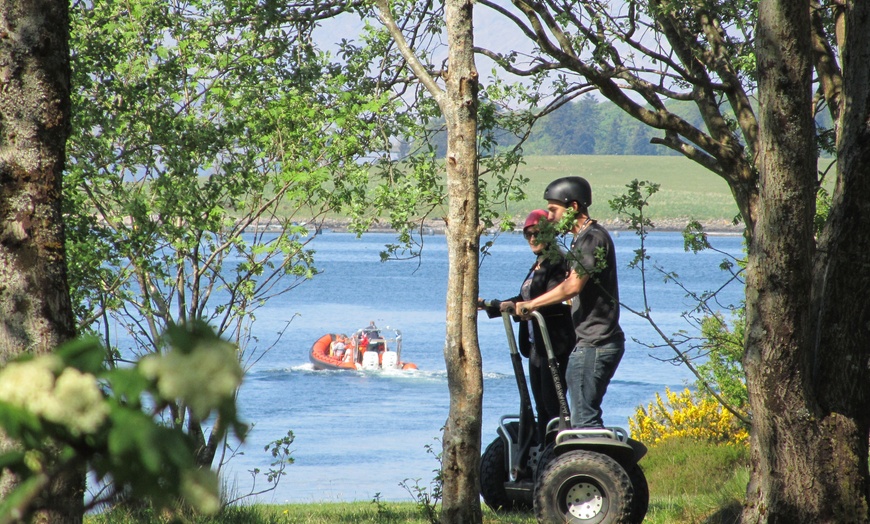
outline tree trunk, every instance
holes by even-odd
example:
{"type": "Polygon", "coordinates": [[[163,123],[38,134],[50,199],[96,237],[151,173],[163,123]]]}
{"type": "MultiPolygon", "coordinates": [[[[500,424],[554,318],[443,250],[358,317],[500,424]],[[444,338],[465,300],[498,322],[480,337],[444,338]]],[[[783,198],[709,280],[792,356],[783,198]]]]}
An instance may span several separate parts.
{"type": "Polygon", "coordinates": [[[450,409],[444,433],[442,462],[443,492],[441,522],[446,523],[468,524],[482,522],[479,491],[479,467],[483,389],[481,360],[477,331],[478,261],[479,252],[477,134],[477,109],[478,75],[475,65],[473,50],[472,3],[466,0],[446,0],[445,17],[449,48],[446,93],[442,106],[447,126],[447,153],[446,160],[449,203],[447,237],[449,267],[448,276],[445,358],[450,392],[450,409]]]}
{"type": "MultiPolygon", "coordinates": [[[[0,363],[23,353],[46,353],[74,336],[75,330],[67,283],[60,195],[66,140],[69,133],[69,23],[67,2],[55,0],[0,0],[0,320],[0,363]]],[[[75,474],[58,480],[41,499],[44,509],[34,517],[37,522],[82,522],[84,474],[75,474]]],[[[4,470],[0,484],[0,497],[7,495],[16,478],[4,470]]],[[[4,441],[1,447],[8,448],[10,442],[4,441]]]]}
{"type": "Polygon", "coordinates": [[[446,333],[444,353],[447,371],[450,405],[443,438],[442,469],[442,502],[441,521],[445,523],[472,524],[482,522],[479,491],[479,470],[483,385],[481,360],[477,330],[478,263],[480,227],[477,140],[477,100],[479,84],[474,58],[472,14],[473,3],[467,0],[446,0],[445,5],[445,23],[448,45],[448,70],[441,75],[446,87],[442,89],[415,54],[393,17],[389,0],[376,0],[379,15],[410,68],[436,101],[445,118],[447,130],[447,189],[449,201],[446,235],[448,251],[448,275],[446,333]]]}
{"type": "Polygon", "coordinates": [[[870,432],[870,343],[870,313],[866,293],[870,286],[870,201],[870,47],[870,5],[866,2],[847,2],[846,41],[843,47],[844,93],[839,122],[837,178],[831,215],[819,242],[819,253],[814,271],[814,313],[819,331],[812,355],[814,367],[813,385],[821,410],[820,445],[816,451],[825,469],[817,473],[830,481],[826,486],[830,512],[817,521],[844,522],[870,522],[870,481],[868,477],[868,436],[870,432]]]}
{"type": "MultiPolygon", "coordinates": [[[[753,418],[752,443],[752,470],[743,522],[867,522],[868,372],[868,318],[865,292],[870,284],[870,248],[868,186],[867,76],[863,75],[861,107],[844,108],[844,121],[854,114],[852,144],[840,143],[840,173],[831,220],[817,252],[813,231],[816,166],[812,104],[809,2],[760,1],[756,51],[759,75],[760,136],[759,145],[759,209],[750,245],[747,275],[747,349],[744,360],[753,418]]],[[[866,43],[859,43],[864,49],[862,70],[867,68],[866,43]]]]}

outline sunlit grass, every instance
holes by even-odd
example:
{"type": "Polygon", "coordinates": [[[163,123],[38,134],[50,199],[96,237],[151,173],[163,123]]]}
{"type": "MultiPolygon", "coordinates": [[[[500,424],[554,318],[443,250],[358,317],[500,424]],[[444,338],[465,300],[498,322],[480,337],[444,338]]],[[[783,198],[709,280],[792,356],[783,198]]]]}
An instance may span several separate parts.
{"type": "Polygon", "coordinates": [[[645,522],[663,524],[704,522],[708,524],[736,523],[742,508],[749,476],[747,447],[735,445],[711,445],[687,439],[669,439],[651,449],[642,462],[650,488],[651,495],[650,508],[645,522]]]}
{"type": "MultiPolygon", "coordinates": [[[[340,502],[273,505],[247,505],[228,507],[220,515],[213,517],[186,515],[171,515],[167,513],[155,513],[149,510],[141,510],[136,512],[120,509],[86,518],[85,522],[89,524],[168,524],[178,522],[185,522],[193,524],[344,524],[368,523],[391,524],[430,524],[423,511],[415,502],[364,502],[340,502]]],[[[483,523],[488,524],[532,524],[537,522],[531,512],[504,512],[496,513],[483,505],[483,523]]]]}
{"type": "MultiPolygon", "coordinates": [[[[683,157],[566,155],[562,156],[528,156],[516,172],[517,178],[528,178],[528,182],[521,185],[526,198],[520,202],[511,201],[496,210],[516,218],[523,217],[532,209],[544,206],[543,193],[546,186],[554,179],[565,176],[581,176],[589,180],[593,190],[593,204],[590,209],[592,217],[601,220],[611,220],[617,217],[608,204],[609,200],[625,193],[627,184],[635,179],[660,184],[660,191],[652,198],[649,213],[654,220],[692,219],[704,222],[730,222],[737,214],[737,207],[726,183],[722,178],[683,157]]],[[[288,202],[284,202],[281,212],[302,219],[306,212],[297,210],[288,202]]],[[[446,215],[446,209],[437,209],[429,215],[436,217],[446,215]]],[[[332,219],[344,219],[346,215],[335,213],[326,215],[332,219]]]]}
{"type": "MultiPolygon", "coordinates": [[[[690,440],[668,439],[661,444],[652,447],[641,462],[650,487],[650,509],[644,522],[651,524],[685,524],[703,522],[707,524],[735,524],[741,510],[749,477],[748,452],[745,447],[711,445],[690,440]]],[[[216,517],[185,515],[176,521],[167,513],[156,513],[146,509],[137,513],[121,510],[86,518],[87,524],[168,524],[172,522],[187,522],[193,524],[338,524],[346,523],[426,524],[430,522],[422,506],[411,500],[404,502],[372,501],[268,505],[264,504],[246,505],[229,507],[216,517]]],[[[532,512],[494,512],[482,504],[484,524],[531,524],[536,522],[532,512]]]]}
{"type": "Polygon", "coordinates": [[[563,176],[582,176],[590,182],[593,190],[593,204],[589,211],[592,216],[601,220],[612,219],[617,216],[609,208],[608,201],[624,193],[628,184],[635,179],[659,184],[659,190],[650,202],[649,215],[654,219],[669,219],[682,218],[702,221],[717,220],[731,220],[737,213],[737,208],[726,182],[718,176],[698,165],[682,157],[624,156],[597,156],[572,155],[568,156],[538,156],[526,158],[526,164],[517,171],[530,180],[524,187],[528,200],[524,202],[511,204],[508,212],[523,213],[532,206],[543,205],[543,192],[549,182],[563,176]]]}

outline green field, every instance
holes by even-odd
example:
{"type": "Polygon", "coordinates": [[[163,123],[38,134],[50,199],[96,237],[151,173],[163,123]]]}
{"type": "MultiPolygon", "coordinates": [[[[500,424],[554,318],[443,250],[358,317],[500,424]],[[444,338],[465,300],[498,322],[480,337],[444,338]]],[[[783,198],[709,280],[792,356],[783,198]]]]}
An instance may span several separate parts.
{"type": "MultiPolygon", "coordinates": [[[[730,227],[738,211],[728,186],[722,178],[683,157],[635,156],[564,155],[560,156],[527,156],[516,171],[517,178],[529,178],[528,182],[521,186],[526,198],[521,201],[511,201],[494,210],[501,214],[506,213],[516,221],[522,221],[531,209],[544,207],[543,193],[546,186],[554,179],[565,176],[582,176],[590,182],[593,192],[593,203],[590,209],[591,218],[607,223],[610,228],[618,215],[609,207],[609,200],[626,193],[626,185],[633,180],[647,181],[660,185],[659,191],[650,199],[646,212],[658,228],[682,229],[689,220],[696,220],[707,226],[730,227]]],[[[296,211],[293,203],[287,202],[282,207],[281,213],[303,220],[311,219],[304,210],[296,211]]],[[[325,217],[335,223],[347,221],[346,214],[330,211],[325,217]]],[[[440,217],[448,214],[446,208],[428,212],[428,217],[440,217]]],[[[493,183],[494,174],[482,176],[482,183],[493,183]]]]}
{"type": "Polygon", "coordinates": [[[601,220],[614,220],[616,216],[609,206],[607,201],[626,192],[626,185],[635,179],[659,184],[660,188],[650,201],[649,213],[652,220],[684,220],[693,219],[703,222],[730,222],[737,213],[737,207],[726,182],[720,177],[683,157],[625,156],[534,156],[525,158],[526,164],[517,169],[519,174],[530,179],[524,187],[527,197],[527,201],[511,204],[508,209],[511,214],[519,216],[536,207],[542,207],[544,203],[542,196],[546,185],[554,179],[564,176],[582,176],[590,182],[593,190],[593,204],[590,208],[591,217],[601,220]]]}

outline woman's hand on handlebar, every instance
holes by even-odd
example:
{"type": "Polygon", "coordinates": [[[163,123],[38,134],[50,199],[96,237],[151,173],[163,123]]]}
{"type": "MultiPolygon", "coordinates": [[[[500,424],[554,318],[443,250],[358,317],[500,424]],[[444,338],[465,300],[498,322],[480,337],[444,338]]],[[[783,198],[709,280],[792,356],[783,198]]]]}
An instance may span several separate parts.
{"type": "Polygon", "coordinates": [[[513,312],[515,307],[514,303],[509,301],[503,301],[499,306],[499,311],[502,312],[513,312]]]}

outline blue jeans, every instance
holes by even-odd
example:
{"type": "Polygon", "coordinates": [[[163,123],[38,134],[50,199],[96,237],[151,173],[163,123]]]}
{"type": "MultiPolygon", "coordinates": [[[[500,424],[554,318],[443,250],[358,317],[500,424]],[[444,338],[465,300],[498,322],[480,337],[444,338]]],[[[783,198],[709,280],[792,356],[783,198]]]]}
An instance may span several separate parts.
{"type": "Polygon", "coordinates": [[[601,404],[608,385],[615,372],[624,353],[624,343],[617,343],[596,347],[578,343],[571,354],[568,363],[566,380],[569,392],[572,426],[576,428],[604,427],[602,416],[601,404]]]}

